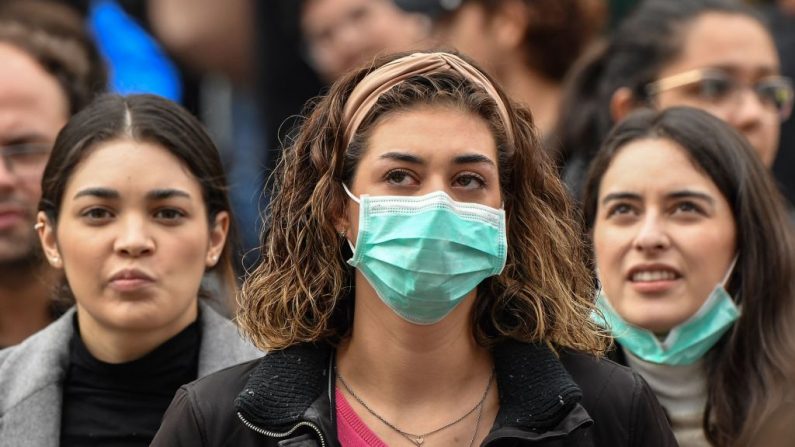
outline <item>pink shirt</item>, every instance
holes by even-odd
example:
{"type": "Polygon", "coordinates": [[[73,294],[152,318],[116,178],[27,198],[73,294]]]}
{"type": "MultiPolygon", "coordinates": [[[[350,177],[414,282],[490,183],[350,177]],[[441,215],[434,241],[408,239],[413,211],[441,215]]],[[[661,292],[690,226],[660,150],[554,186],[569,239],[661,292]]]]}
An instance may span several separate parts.
{"type": "Polygon", "coordinates": [[[337,417],[337,434],[340,444],[344,447],[388,447],[377,435],[370,430],[354,411],[339,388],[335,388],[336,409],[337,417]]]}

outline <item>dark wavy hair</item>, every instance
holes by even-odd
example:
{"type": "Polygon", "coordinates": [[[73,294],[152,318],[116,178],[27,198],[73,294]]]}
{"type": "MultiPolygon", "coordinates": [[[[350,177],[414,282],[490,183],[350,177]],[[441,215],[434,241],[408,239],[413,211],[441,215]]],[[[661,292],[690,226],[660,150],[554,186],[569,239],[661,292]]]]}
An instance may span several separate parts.
{"type": "MultiPolygon", "coordinates": [[[[57,225],[64,193],[68,182],[78,165],[94,148],[103,143],[115,140],[126,139],[151,143],[163,148],[179,159],[199,182],[210,223],[214,223],[218,213],[222,211],[228,212],[233,223],[233,216],[227,192],[227,181],[217,148],[199,121],[186,110],[177,104],[155,95],[143,94],[126,96],[103,95],[72,117],[58,135],[42,177],[42,193],[39,208],[53,225],[57,225]]],[[[232,223],[217,264],[208,270],[218,271],[223,287],[233,295],[237,284],[232,259],[235,253],[236,231],[232,223]]],[[[71,293],[67,288],[61,298],[69,299],[71,293]]]]}
{"type": "Polygon", "coordinates": [[[757,429],[784,396],[783,390],[791,385],[792,374],[795,304],[795,241],[784,201],[770,175],[743,136],[721,120],[703,111],[687,107],[674,107],[660,112],[647,110],[633,112],[613,129],[593,161],[588,175],[584,199],[584,213],[587,228],[592,228],[597,214],[600,182],[616,155],[630,142],[646,139],[664,139],[672,141],[685,152],[696,168],[710,178],[730,205],[737,230],[736,244],[739,257],[727,289],[742,310],[739,320],[707,355],[708,396],[704,420],[704,430],[709,441],[716,446],[749,445],[757,429]]]}
{"type": "Polygon", "coordinates": [[[529,111],[512,104],[499,87],[495,86],[508,109],[517,146],[509,147],[495,101],[484,89],[458,73],[450,72],[411,76],[382,95],[364,119],[349,147],[344,139],[343,108],[352,90],[370,72],[405,53],[383,58],[338,80],[327,94],[314,103],[297,136],[286,149],[274,176],[272,200],[262,247],[262,262],[244,284],[239,302],[238,323],[257,346],[264,349],[280,349],[302,342],[337,342],[349,334],[353,316],[353,270],[344,262],[347,247],[335,229],[335,217],[343,215],[348,199],[342,185],[353,177],[360,158],[367,150],[369,136],[381,121],[391,114],[429,105],[452,107],[478,115],[488,124],[497,144],[500,181],[507,216],[508,250],[506,267],[500,276],[488,278],[479,286],[472,325],[474,336],[484,346],[503,338],[545,342],[557,346],[598,353],[605,349],[608,337],[589,319],[593,306],[593,285],[589,268],[590,259],[577,222],[576,211],[538,139],[529,111]]]}

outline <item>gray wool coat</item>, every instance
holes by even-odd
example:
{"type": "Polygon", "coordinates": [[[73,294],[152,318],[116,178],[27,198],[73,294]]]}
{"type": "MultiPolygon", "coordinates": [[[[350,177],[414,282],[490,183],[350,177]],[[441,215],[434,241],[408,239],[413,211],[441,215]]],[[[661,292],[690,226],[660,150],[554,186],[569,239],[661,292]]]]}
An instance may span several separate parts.
{"type": "MultiPolygon", "coordinates": [[[[69,342],[74,332],[72,320],[75,311],[73,307],[56,321],[20,344],[0,351],[0,447],[57,447],[59,443],[62,400],[62,384],[68,364],[69,354],[69,342]]],[[[198,376],[202,377],[226,367],[260,357],[264,354],[242,339],[234,325],[205,304],[200,302],[201,345],[199,353],[198,376]]]]}

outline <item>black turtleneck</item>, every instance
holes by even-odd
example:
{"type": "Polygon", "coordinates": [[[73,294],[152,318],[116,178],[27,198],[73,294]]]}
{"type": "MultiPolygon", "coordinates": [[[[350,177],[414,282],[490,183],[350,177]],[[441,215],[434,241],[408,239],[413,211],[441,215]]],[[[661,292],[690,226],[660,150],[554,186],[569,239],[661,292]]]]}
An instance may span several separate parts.
{"type": "Polygon", "coordinates": [[[195,322],[142,358],[127,363],[113,364],[102,362],[91,355],[80,336],[76,317],[74,318],[75,333],[70,342],[69,366],[63,387],[63,396],[60,445],[64,447],[81,446],[115,446],[119,447],[148,446],[156,433],[162,418],[176,391],[180,386],[197,379],[199,346],[201,337],[199,324],[195,322]]]}

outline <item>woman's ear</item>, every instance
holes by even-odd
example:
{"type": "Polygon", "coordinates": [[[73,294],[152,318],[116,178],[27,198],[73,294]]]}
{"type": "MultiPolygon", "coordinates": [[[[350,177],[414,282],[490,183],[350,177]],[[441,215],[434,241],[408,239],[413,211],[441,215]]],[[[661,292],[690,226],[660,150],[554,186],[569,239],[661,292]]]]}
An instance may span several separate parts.
{"type": "Polygon", "coordinates": [[[209,244],[206,259],[206,264],[207,268],[211,268],[216,265],[223,251],[228,234],[230,225],[230,214],[226,211],[219,211],[216,215],[210,231],[209,244]]]}
{"type": "Polygon", "coordinates": [[[343,196],[342,204],[334,213],[332,220],[336,233],[343,236],[351,232],[351,225],[350,218],[351,208],[350,210],[351,203],[355,203],[349,196],[353,192],[347,193],[347,188],[343,183],[343,186],[346,190],[346,195],[343,196]]]}
{"type": "Polygon", "coordinates": [[[350,226],[347,216],[343,215],[334,218],[334,225],[336,232],[340,235],[344,235],[348,233],[350,226]]]}
{"type": "Polygon", "coordinates": [[[54,225],[43,211],[39,211],[37,215],[37,222],[34,227],[39,237],[43,251],[48,262],[53,268],[59,269],[63,268],[63,262],[57,244],[56,234],[54,225]]]}
{"type": "Polygon", "coordinates": [[[637,105],[632,92],[628,87],[622,87],[615,91],[610,100],[610,111],[612,120],[615,124],[624,118],[637,107],[637,105]]]}

